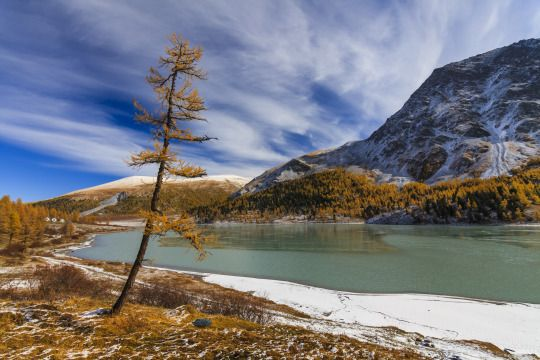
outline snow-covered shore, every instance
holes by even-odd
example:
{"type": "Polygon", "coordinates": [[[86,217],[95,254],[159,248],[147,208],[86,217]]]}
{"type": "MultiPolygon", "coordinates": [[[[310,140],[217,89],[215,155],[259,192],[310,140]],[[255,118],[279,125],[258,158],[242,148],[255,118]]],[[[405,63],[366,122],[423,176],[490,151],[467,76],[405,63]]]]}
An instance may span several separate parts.
{"type": "MultiPolygon", "coordinates": [[[[312,316],[316,321],[298,325],[319,331],[344,334],[362,340],[375,341],[385,334],[381,327],[395,327],[407,332],[416,332],[422,335],[440,339],[446,339],[445,343],[436,343],[437,349],[446,350],[453,354],[460,354],[462,359],[486,358],[482,352],[474,353],[474,347],[467,346],[460,349],[457,340],[477,340],[491,343],[503,349],[511,349],[513,354],[535,354],[540,356],[540,304],[510,303],[478,300],[447,296],[420,294],[374,294],[354,293],[320,288],[283,281],[187,271],[151,266],[144,266],[158,270],[192,274],[203,277],[204,281],[267,298],[277,303],[287,305],[312,316]]],[[[81,247],[91,246],[93,238],[89,238],[81,247]]]]}
{"type": "MultiPolygon", "coordinates": [[[[361,294],[324,289],[283,281],[213,274],[205,274],[205,281],[241,291],[251,292],[255,295],[265,297],[277,303],[288,305],[312,316],[349,324],[359,324],[367,326],[393,326],[408,332],[417,332],[423,335],[452,340],[478,340],[492,343],[503,349],[510,349],[522,354],[540,354],[540,305],[532,304],[494,302],[445,296],[414,294],[361,294]]],[[[347,327],[343,331],[347,335],[347,327]]]]}

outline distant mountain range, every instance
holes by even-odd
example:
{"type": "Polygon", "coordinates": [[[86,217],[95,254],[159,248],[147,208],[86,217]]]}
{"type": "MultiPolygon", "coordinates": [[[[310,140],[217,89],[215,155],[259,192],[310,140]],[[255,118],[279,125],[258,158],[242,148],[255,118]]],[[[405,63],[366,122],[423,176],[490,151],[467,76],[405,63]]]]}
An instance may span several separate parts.
{"type": "Polygon", "coordinates": [[[502,175],[523,164],[529,159],[540,155],[540,39],[528,39],[435,69],[425,82],[411,96],[400,110],[392,116],[366,140],[349,142],[338,148],[311,153],[291,160],[265,172],[248,183],[238,194],[259,191],[277,183],[298,178],[330,168],[343,167],[354,172],[365,173],[380,182],[405,182],[413,180],[431,183],[452,178],[487,177],[502,175]]]}

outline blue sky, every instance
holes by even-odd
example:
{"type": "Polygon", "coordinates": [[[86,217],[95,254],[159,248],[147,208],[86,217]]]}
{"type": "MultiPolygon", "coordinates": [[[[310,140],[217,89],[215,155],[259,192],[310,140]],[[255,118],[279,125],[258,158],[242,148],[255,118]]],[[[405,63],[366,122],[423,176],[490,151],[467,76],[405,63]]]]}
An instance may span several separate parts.
{"type": "Polygon", "coordinates": [[[208,121],[200,130],[220,140],[180,149],[185,158],[207,168],[209,174],[234,174],[253,177],[268,168],[312,150],[337,146],[347,141],[365,138],[399,108],[436,67],[526,38],[540,37],[540,3],[536,1],[307,1],[127,1],[90,0],[10,1],[0,2],[0,193],[30,201],[51,197],[76,189],[131,175],[151,175],[153,169],[133,170],[124,163],[130,154],[148,145],[149,137],[144,128],[133,122],[131,101],[136,98],[151,107],[154,96],[144,81],[148,67],[153,65],[167,43],[167,35],[176,31],[206,49],[202,64],[208,73],[208,80],[198,85],[210,109],[205,113],[208,121]]]}

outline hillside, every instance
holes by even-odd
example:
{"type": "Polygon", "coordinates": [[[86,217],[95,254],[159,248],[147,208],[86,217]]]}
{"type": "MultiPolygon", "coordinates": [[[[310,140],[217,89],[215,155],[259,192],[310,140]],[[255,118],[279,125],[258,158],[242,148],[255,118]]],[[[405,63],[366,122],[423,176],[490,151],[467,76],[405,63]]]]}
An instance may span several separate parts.
{"type": "Polygon", "coordinates": [[[276,184],[270,188],[228,200],[216,205],[198,207],[194,212],[200,222],[231,221],[259,222],[279,220],[300,221],[346,221],[370,219],[382,214],[401,211],[409,218],[408,223],[483,223],[525,221],[538,221],[540,217],[540,170],[532,161],[529,167],[513,171],[513,176],[504,175],[487,179],[470,179],[441,182],[434,185],[412,182],[400,187],[395,184],[378,184],[368,177],[348,172],[342,169],[330,170],[309,175],[302,178],[276,184]]]}
{"type": "Polygon", "coordinates": [[[305,155],[268,170],[245,186],[239,193],[254,192],[267,188],[276,183],[297,178],[330,168],[342,167],[372,176],[379,182],[392,182],[401,183],[413,180],[431,183],[454,178],[487,177],[509,174],[511,170],[540,154],[540,39],[528,39],[435,69],[425,82],[414,92],[401,109],[392,116],[366,140],[349,142],[338,148],[305,155]]]}
{"type": "MultiPolygon", "coordinates": [[[[64,195],[87,197],[98,196],[107,192],[118,192],[122,191],[127,192],[136,191],[144,187],[151,186],[155,183],[157,177],[149,176],[131,176],[92,187],[76,190],[64,195]]],[[[164,179],[164,183],[170,185],[185,185],[196,186],[206,184],[211,184],[220,185],[225,188],[232,187],[243,187],[250,179],[234,175],[215,175],[196,178],[168,178],[164,179]]]]}
{"type": "MultiPolygon", "coordinates": [[[[59,197],[38,202],[36,204],[42,206],[70,212],[77,211],[81,213],[95,208],[104,203],[108,205],[99,209],[99,214],[120,214],[124,215],[137,214],[140,210],[147,209],[152,192],[155,178],[147,176],[133,176],[108,183],[71,192],[59,197]],[[122,194],[119,201],[111,201],[111,198],[115,198],[118,194],[122,194]]],[[[162,189],[161,199],[162,209],[168,212],[174,212],[191,208],[197,206],[207,205],[223,201],[248,182],[248,179],[231,175],[223,175],[192,179],[167,179],[162,189]]]]}

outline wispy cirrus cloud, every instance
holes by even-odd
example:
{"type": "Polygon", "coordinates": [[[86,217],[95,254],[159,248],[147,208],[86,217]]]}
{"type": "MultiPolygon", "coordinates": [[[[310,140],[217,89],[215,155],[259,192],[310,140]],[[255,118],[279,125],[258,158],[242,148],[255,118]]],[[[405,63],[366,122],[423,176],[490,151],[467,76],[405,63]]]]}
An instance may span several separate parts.
{"type": "Polygon", "coordinates": [[[122,162],[131,152],[143,147],[147,139],[142,127],[132,124],[130,100],[135,97],[150,105],[153,96],[144,82],[144,74],[161,53],[169,33],[178,32],[205,48],[204,64],[210,79],[199,86],[211,109],[206,113],[209,123],[196,128],[220,139],[202,146],[190,146],[182,150],[189,159],[207,167],[210,173],[234,173],[253,177],[266,168],[311,150],[336,146],[348,141],[366,137],[400,106],[431,72],[435,67],[525,38],[540,36],[540,6],[535,1],[372,1],[368,2],[212,1],[148,1],[58,0],[53,2],[16,2],[0,5],[5,20],[0,25],[0,141],[53,154],[67,165],[95,172],[125,175],[134,172],[122,162]]]}
{"type": "Polygon", "coordinates": [[[65,166],[87,171],[128,175],[133,172],[126,166],[126,161],[129,157],[129,153],[141,150],[146,142],[146,135],[133,129],[118,127],[108,120],[111,116],[100,110],[79,105],[75,105],[70,102],[55,98],[44,97],[31,93],[13,90],[11,96],[2,99],[6,104],[0,108],[0,122],[1,136],[4,141],[42,153],[48,156],[59,158],[63,160],[65,166]]]}

